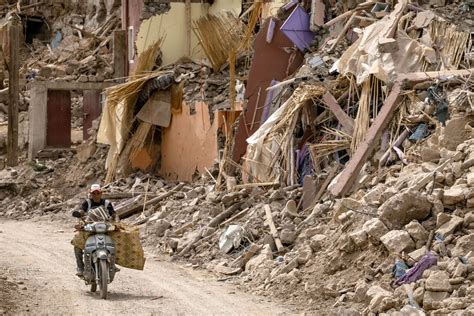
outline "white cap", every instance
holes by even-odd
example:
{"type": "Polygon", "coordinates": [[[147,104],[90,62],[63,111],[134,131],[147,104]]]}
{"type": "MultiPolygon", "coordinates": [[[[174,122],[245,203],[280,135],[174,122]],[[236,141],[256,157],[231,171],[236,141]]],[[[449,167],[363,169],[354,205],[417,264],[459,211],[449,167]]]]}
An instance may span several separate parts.
{"type": "Polygon", "coordinates": [[[90,188],[90,192],[94,192],[97,191],[101,192],[101,188],[99,184],[92,184],[90,188]]]}

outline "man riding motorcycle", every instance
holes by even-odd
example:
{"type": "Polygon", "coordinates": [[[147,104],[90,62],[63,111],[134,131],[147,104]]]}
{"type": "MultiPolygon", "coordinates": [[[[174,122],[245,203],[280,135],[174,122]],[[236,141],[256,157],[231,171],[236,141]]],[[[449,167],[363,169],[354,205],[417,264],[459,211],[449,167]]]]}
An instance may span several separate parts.
{"type": "MultiPolygon", "coordinates": [[[[76,210],[72,213],[74,217],[87,217],[88,215],[97,216],[102,216],[102,218],[112,219],[117,222],[119,221],[118,215],[116,213],[110,201],[102,198],[102,190],[99,184],[92,184],[90,188],[90,198],[84,200],[81,206],[81,210],[76,210]],[[105,209],[106,210],[105,214],[100,214],[101,209],[105,209]],[[89,214],[91,210],[95,210],[94,214],[89,214]],[[99,209],[97,209],[102,206],[103,208],[99,209]]],[[[84,271],[83,250],[75,246],[74,247],[74,251],[76,259],[77,269],[76,275],[79,277],[83,276],[84,271]]],[[[76,229],[80,229],[81,225],[77,225],[76,229]]],[[[117,272],[119,270],[116,268],[117,272]]]]}

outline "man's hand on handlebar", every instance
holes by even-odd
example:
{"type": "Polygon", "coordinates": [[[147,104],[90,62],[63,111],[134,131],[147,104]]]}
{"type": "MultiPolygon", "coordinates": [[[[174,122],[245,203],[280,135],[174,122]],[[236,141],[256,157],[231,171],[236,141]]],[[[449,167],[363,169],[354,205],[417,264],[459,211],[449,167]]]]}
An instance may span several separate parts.
{"type": "Polygon", "coordinates": [[[78,231],[82,231],[84,227],[83,226],[82,224],[78,224],[74,225],[75,230],[78,231]]]}

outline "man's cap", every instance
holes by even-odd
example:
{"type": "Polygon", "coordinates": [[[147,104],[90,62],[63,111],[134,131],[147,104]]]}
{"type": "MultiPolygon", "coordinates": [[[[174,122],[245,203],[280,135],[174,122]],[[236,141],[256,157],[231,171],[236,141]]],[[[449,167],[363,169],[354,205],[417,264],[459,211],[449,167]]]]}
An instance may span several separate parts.
{"type": "Polygon", "coordinates": [[[101,188],[99,184],[92,184],[90,188],[90,192],[102,192],[101,188]]]}

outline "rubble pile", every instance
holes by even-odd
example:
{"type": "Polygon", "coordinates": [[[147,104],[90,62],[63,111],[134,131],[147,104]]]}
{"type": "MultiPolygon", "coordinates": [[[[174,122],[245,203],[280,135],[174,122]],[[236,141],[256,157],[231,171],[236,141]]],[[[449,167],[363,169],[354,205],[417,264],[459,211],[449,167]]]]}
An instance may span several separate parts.
{"type": "Polygon", "coordinates": [[[1,199],[0,206],[0,217],[15,219],[29,219],[52,213],[60,213],[59,218],[69,217],[69,210],[74,209],[83,197],[89,183],[98,182],[106,175],[104,167],[107,151],[106,146],[96,143],[96,135],[99,122],[95,121],[91,129],[91,138],[80,145],[74,150],[67,151],[61,150],[51,150],[44,153],[39,153],[40,158],[14,168],[7,167],[0,171],[0,195],[1,199]]]}
{"type": "Polygon", "coordinates": [[[295,304],[305,304],[311,311],[346,310],[365,314],[402,310],[416,312],[421,310],[448,313],[474,308],[472,302],[474,287],[472,283],[474,238],[473,207],[474,187],[472,183],[474,143],[471,139],[458,145],[454,151],[441,146],[437,148],[442,169],[432,162],[410,163],[403,169],[396,165],[389,167],[384,178],[346,198],[336,200],[326,199],[307,212],[298,211],[296,206],[302,195],[301,187],[276,188],[272,189],[244,188],[228,193],[207,192],[209,186],[201,185],[182,188],[181,194],[133,219],[136,223],[144,223],[145,243],[161,254],[169,254],[177,260],[185,260],[195,267],[204,267],[218,274],[220,279],[235,282],[256,294],[274,296],[295,304]]]}
{"type": "MultiPolygon", "coordinates": [[[[87,185],[105,179],[105,197],[112,200],[120,219],[140,227],[144,244],[157,255],[214,272],[221,282],[232,282],[257,295],[274,296],[314,313],[355,314],[474,314],[474,146],[472,14],[472,1],[396,1],[377,2],[316,0],[309,2],[291,1],[281,7],[272,19],[255,27],[251,20],[264,12],[261,2],[248,6],[247,26],[251,35],[256,29],[255,47],[236,57],[235,65],[224,64],[219,71],[184,58],[176,64],[159,69],[160,45],[159,40],[140,54],[128,82],[107,89],[104,115],[93,127],[93,137],[70,153],[59,152],[63,157],[47,157],[16,169],[2,170],[0,217],[29,218],[52,213],[63,219],[79,202],[87,185]],[[181,113],[183,104],[191,105],[202,100],[213,110],[233,110],[236,102],[244,103],[240,119],[231,121],[218,149],[225,149],[214,165],[192,183],[164,180],[154,175],[160,162],[161,131],[169,127],[172,115],[181,113]],[[284,26],[297,17],[309,23],[296,37],[284,26]],[[138,156],[149,163],[147,172],[136,172],[130,165],[138,156]],[[460,23],[449,11],[468,17],[460,23]],[[292,47],[277,47],[278,40],[292,47]],[[239,155],[236,143],[246,149],[239,155]]],[[[112,15],[101,20],[96,31],[64,33],[56,49],[44,47],[32,65],[39,68],[37,78],[58,77],[99,82],[112,76],[108,35],[120,22],[112,15]]],[[[142,16],[164,13],[169,7],[154,1],[147,1],[142,16]]],[[[79,128],[79,99],[73,102],[79,128]]],[[[87,26],[85,21],[72,23],[87,26]]]]}
{"type": "MultiPolygon", "coordinates": [[[[204,65],[200,65],[192,63],[184,63],[173,66],[178,73],[187,75],[186,83],[184,90],[183,100],[188,104],[192,104],[197,101],[202,101],[208,104],[210,112],[221,110],[230,109],[231,106],[229,96],[229,90],[230,82],[228,82],[229,75],[229,71],[228,67],[218,72],[213,72],[211,67],[204,65]]],[[[246,64],[246,57],[241,57],[236,65],[236,70],[239,77],[243,77],[249,74],[246,64]]],[[[241,82],[237,93],[239,94],[237,102],[243,100],[244,87],[241,82]]]]}
{"type": "Polygon", "coordinates": [[[82,5],[77,2],[67,1],[62,5],[56,1],[49,1],[36,8],[50,26],[50,32],[54,35],[51,41],[40,38],[33,37],[30,47],[30,56],[22,69],[22,74],[26,77],[38,80],[56,80],[60,79],[69,81],[90,82],[101,82],[112,77],[114,72],[112,64],[112,45],[111,36],[114,30],[120,28],[120,3],[113,3],[107,0],[107,7],[103,1],[100,6],[90,5],[82,5]],[[52,10],[59,7],[62,11],[49,14],[48,7],[52,10]]]}

